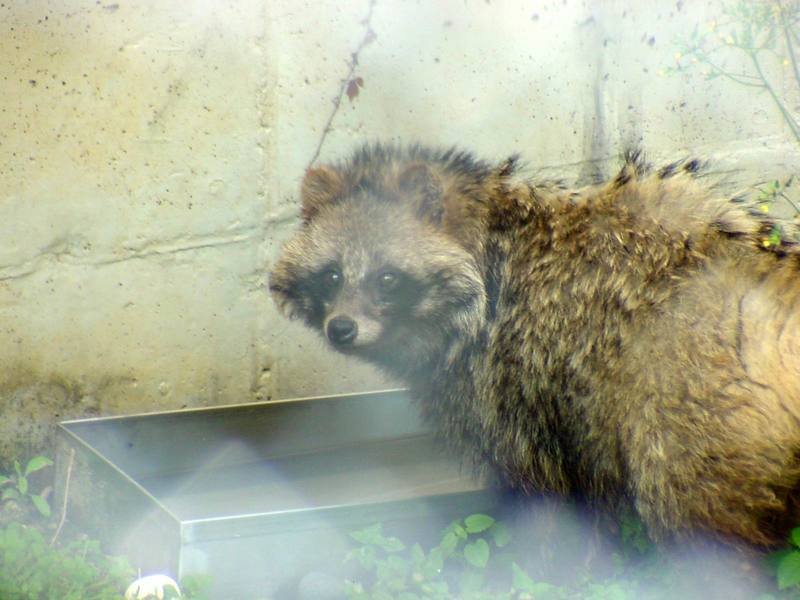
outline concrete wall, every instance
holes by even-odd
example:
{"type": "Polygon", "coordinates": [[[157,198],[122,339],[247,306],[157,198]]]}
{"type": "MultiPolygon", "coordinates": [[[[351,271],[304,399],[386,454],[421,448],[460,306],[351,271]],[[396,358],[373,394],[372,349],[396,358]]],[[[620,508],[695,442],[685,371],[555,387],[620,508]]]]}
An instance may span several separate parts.
{"type": "MultiPolygon", "coordinates": [[[[277,250],[295,226],[295,192],[303,172],[312,161],[338,158],[361,141],[378,139],[464,146],[491,160],[521,151],[533,168],[583,179],[602,173],[624,145],[643,144],[655,159],[696,152],[720,156],[724,165],[747,168],[758,177],[784,174],[798,168],[797,145],[767,93],[725,78],[709,79],[678,51],[676,36],[697,28],[724,42],[723,3],[583,1],[499,2],[440,0],[433,2],[250,0],[157,1],[15,0],[0,4],[0,309],[0,457],[37,446],[51,421],[70,416],[135,412],[374,388],[389,385],[371,371],[330,354],[314,336],[277,316],[264,289],[265,274],[277,250]],[[359,81],[357,97],[345,94],[348,81],[359,81]]],[[[766,65],[779,97],[796,104],[797,86],[789,65],[778,60],[766,65]]],[[[731,69],[747,69],[747,62],[732,51],[721,58],[731,69]]]]}

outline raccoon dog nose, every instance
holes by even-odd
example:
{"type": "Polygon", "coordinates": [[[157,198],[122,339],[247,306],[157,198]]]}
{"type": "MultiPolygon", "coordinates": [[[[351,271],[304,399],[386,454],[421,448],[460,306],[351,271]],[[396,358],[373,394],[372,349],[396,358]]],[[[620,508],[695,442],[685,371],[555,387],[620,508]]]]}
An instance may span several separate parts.
{"type": "Polygon", "coordinates": [[[328,323],[327,330],[327,336],[334,344],[341,345],[346,345],[352,343],[357,336],[358,330],[357,322],[347,317],[335,317],[328,323]]]}

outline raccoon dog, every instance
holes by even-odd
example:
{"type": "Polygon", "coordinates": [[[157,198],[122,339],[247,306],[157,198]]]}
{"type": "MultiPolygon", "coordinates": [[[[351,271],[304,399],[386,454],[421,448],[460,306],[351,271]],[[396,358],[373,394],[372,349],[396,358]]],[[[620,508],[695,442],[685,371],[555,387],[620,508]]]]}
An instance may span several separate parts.
{"type": "Polygon", "coordinates": [[[573,191],[519,179],[516,156],[494,166],[462,152],[374,145],[364,147],[343,163],[308,170],[301,188],[302,225],[274,265],[268,286],[281,312],[319,331],[337,351],[371,362],[406,384],[453,450],[518,490],[571,494],[613,505],[632,504],[655,539],[698,531],[757,544],[775,544],[800,517],[796,502],[800,473],[800,255],[791,243],[774,239],[775,223],[738,200],[726,198],[703,182],[698,161],[683,161],[654,171],[633,153],[614,180],[573,191]]]}

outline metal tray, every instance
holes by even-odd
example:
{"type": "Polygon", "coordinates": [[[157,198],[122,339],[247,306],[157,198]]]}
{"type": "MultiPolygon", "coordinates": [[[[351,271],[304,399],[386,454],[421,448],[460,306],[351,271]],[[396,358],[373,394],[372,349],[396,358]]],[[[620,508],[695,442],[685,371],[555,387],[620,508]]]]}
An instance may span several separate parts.
{"type": "Polygon", "coordinates": [[[69,524],[102,540],[110,552],[125,554],[144,573],[167,573],[179,578],[203,572],[212,576],[216,597],[247,599],[292,596],[285,592],[310,571],[336,573],[348,548],[348,532],[378,521],[421,533],[476,510],[490,510],[496,500],[493,494],[460,470],[458,464],[442,453],[429,429],[421,422],[408,395],[400,390],[270,402],[63,422],[59,425],[57,495],[67,494],[69,524]]]}

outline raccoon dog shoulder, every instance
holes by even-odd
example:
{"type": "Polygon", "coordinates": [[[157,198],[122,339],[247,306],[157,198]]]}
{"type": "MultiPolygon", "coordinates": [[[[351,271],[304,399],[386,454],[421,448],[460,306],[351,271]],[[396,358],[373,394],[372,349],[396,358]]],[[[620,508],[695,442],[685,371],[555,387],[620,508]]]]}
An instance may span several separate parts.
{"type": "Polygon", "coordinates": [[[481,468],[491,469],[516,489],[578,495],[613,504],[632,503],[655,538],[700,531],[758,544],[775,543],[800,516],[796,505],[800,471],[800,283],[797,248],[774,238],[775,222],[705,185],[697,161],[684,161],[653,171],[634,153],[612,181],[572,191],[518,179],[515,157],[494,166],[457,150],[366,146],[345,162],[308,170],[301,188],[302,226],[285,246],[270,275],[270,290],[281,312],[319,331],[335,350],[373,363],[408,385],[451,448],[481,468]]]}

